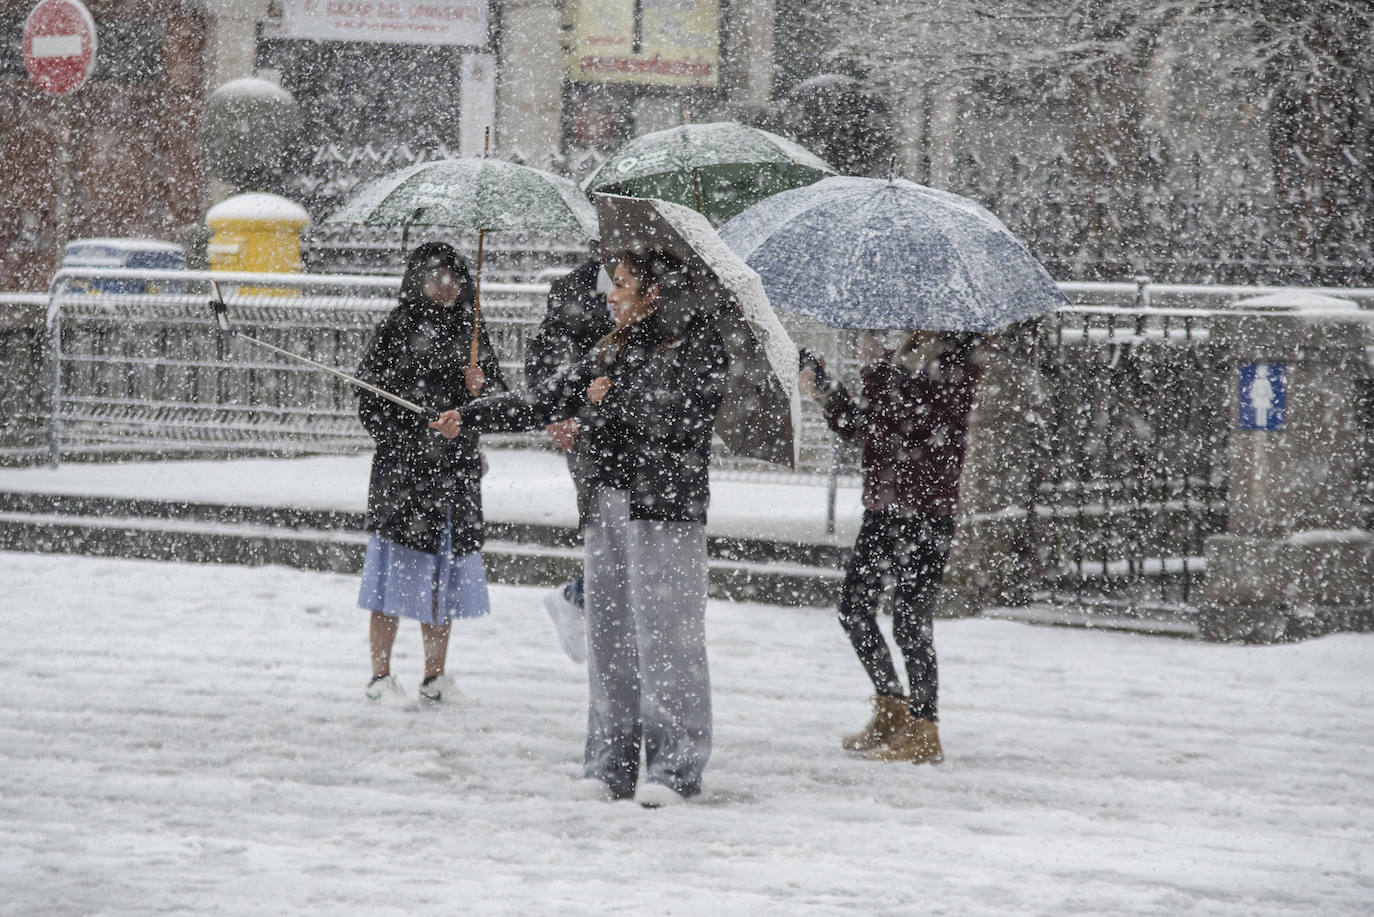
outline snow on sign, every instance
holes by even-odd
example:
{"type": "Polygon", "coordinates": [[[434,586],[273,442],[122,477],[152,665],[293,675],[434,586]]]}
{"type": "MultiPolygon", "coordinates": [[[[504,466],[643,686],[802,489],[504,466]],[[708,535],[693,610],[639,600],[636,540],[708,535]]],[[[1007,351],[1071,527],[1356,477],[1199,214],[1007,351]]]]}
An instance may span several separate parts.
{"type": "Polygon", "coordinates": [[[1239,409],[1238,424],[1240,429],[1247,430],[1280,431],[1286,428],[1286,373],[1284,364],[1272,363],[1251,363],[1242,365],[1239,372],[1239,409]]]}
{"type": "Polygon", "coordinates": [[[97,44],[94,19],[80,0],[42,0],[31,12],[24,25],[22,43],[24,64],[33,81],[44,91],[58,95],[70,93],[83,85],[93,69],[97,44]]]}

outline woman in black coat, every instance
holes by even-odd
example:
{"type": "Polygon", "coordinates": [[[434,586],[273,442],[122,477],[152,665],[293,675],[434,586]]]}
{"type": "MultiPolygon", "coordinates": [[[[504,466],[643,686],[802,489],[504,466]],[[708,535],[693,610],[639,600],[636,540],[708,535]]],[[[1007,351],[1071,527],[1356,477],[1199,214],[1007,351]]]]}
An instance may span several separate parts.
{"type": "Polygon", "coordinates": [[[680,289],[681,268],[666,257],[625,254],[615,268],[610,301],[617,325],[584,359],[523,398],[512,393],[482,399],[445,417],[468,430],[534,429],[553,420],[576,416],[590,466],[595,498],[584,521],[589,711],[584,767],[589,795],[612,799],[634,798],[652,808],[697,796],[712,746],[711,694],[704,631],[707,585],[705,522],[709,497],[708,473],[713,425],[727,385],[728,356],[713,319],[697,306],[690,290],[680,289]],[[645,758],[644,781],[640,782],[641,748],[645,758]]]}
{"type": "MultiPolygon", "coordinates": [[[[458,700],[452,678],[444,673],[451,619],[489,614],[482,559],[481,459],[475,433],[428,425],[422,417],[364,390],[359,397],[359,418],[376,443],[369,486],[367,525],[370,535],[358,605],[370,611],[371,680],[365,692],[368,699],[383,703],[404,703],[406,695],[390,672],[391,650],[401,616],[420,621],[425,655],[425,670],[420,699],[440,703],[458,700]]],[[[463,259],[446,243],[425,243],[410,253],[397,307],[379,324],[358,372],[363,380],[436,411],[464,405],[479,393],[505,390],[496,356],[484,331],[479,333],[478,365],[468,366],[476,290],[463,259]]]]}

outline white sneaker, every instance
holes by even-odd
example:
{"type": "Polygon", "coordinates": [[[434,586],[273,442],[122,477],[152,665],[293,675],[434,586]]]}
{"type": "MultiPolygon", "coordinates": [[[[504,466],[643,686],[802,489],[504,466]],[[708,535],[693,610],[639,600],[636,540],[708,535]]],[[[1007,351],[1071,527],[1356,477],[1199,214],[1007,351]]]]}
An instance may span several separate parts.
{"type": "Polygon", "coordinates": [[[439,676],[428,682],[421,685],[419,689],[419,701],[434,705],[459,706],[468,704],[468,698],[458,691],[455,680],[451,675],[445,674],[439,676]]]}
{"type": "Polygon", "coordinates": [[[601,780],[594,778],[580,778],[575,781],[570,795],[573,799],[589,801],[614,801],[615,797],[611,793],[610,788],[601,780]]]}
{"type": "Polygon", "coordinates": [[[573,662],[582,663],[586,661],[587,649],[585,610],[574,603],[569,596],[570,584],[566,584],[547,593],[543,603],[554,625],[561,648],[573,662]]]}
{"type": "Polygon", "coordinates": [[[384,706],[401,706],[407,703],[408,699],[402,687],[392,675],[387,675],[370,681],[365,690],[365,696],[368,701],[384,706]]]}
{"type": "Polygon", "coordinates": [[[671,788],[662,784],[652,783],[644,783],[638,787],[635,798],[641,807],[653,809],[664,808],[684,803],[686,799],[671,788]]]}

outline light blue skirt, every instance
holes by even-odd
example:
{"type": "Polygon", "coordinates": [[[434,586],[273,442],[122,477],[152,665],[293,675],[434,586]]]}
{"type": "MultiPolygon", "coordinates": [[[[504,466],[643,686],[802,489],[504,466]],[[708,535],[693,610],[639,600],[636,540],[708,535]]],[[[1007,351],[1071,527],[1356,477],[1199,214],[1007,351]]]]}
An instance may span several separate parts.
{"type": "Polygon", "coordinates": [[[367,546],[358,603],[360,608],[392,616],[418,620],[430,624],[440,624],[447,619],[481,617],[491,613],[484,567],[480,552],[454,557],[451,552],[451,527],[446,524],[437,555],[421,551],[392,542],[373,533],[367,546]]]}

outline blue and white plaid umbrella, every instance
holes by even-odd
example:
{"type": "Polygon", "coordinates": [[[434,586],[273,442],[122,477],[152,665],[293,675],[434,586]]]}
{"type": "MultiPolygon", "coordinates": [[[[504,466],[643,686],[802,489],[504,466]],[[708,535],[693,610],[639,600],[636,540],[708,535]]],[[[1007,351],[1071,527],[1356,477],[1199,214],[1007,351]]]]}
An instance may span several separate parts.
{"type": "Polygon", "coordinates": [[[1057,308],[1068,302],[1045,270],[993,214],[970,199],[898,179],[833,177],[765,199],[736,216],[718,230],[721,237],[761,278],[771,304],[837,328],[969,331],[987,332],[1057,308]]]}

